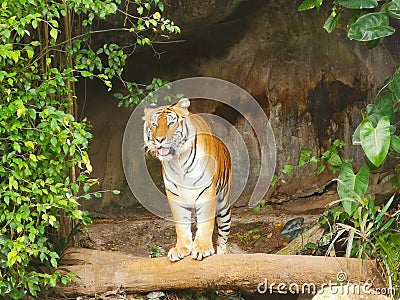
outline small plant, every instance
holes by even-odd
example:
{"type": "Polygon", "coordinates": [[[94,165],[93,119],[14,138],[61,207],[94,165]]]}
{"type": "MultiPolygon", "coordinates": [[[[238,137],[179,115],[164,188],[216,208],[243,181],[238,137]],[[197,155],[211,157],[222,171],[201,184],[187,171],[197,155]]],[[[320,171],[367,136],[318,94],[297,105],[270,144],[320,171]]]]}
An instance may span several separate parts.
{"type": "Polygon", "coordinates": [[[271,185],[272,187],[278,182],[286,183],[285,176],[292,174],[297,170],[309,165],[316,165],[316,174],[321,174],[327,169],[334,173],[338,172],[343,162],[340,154],[345,144],[342,140],[336,139],[332,144],[320,157],[313,155],[311,150],[307,148],[302,149],[299,158],[297,165],[288,164],[283,167],[278,174],[273,177],[271,185]]]}
{"type": "Polygon", "coordinates": [[[161,257],[166,255],[166,252],[164,248],[160,246],[156,246],[158,247],[152,247],[149,251],[149,256],[150,258],[154,258],[161,257]]]}
{"type": "Polygon", "coordinates": [[[237,231],[236,236],[242,244],[246,244],[249,240],[257,240],[261,238],[261,235],[259,234],[260,230],[259,228],[254,228],[243,232],[238,232],[237,231]]]}

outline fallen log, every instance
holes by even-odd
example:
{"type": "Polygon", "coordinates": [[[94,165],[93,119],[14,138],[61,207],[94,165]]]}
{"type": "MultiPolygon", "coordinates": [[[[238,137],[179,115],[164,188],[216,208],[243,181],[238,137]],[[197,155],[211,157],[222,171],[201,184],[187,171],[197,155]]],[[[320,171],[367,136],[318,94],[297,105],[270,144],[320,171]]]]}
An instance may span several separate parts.
{"type": "Polygon", "coordinates": [[[247,289],[255,291],[259,289],[267,293],[279,290],[288,290],[305,285],[313,285],[317,290],[341,276],[340,280],[357,284],[371,282],[376,289],[386,286],[379,272],[375,261],[361,261],[357,259],[345,258],[263,254],[236,254],[216,255],[207,258],[202,261],[195,261],[188,257],[176,263],[171,263],[166,257],[156,258],[140,258],[120,252],[103,251],[78,248],[71,248],[66,254],[60,267],[65,268],[77,274],[72,283],[60,289],[67,295],[89,295],[100,294],[112,290],[120,289],[128,293],[146,292],[160,290],[201,289],[205,289],[210,287],[220,289],[247,289]]]}

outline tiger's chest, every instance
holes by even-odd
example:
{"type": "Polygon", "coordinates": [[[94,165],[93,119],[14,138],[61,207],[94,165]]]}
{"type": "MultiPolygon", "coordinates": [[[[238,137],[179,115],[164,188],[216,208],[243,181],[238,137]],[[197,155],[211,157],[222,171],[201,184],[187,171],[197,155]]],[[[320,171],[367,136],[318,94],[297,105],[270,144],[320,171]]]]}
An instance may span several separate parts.
{"type": "Polygon", "coordinates": [[[177,195],[186,202],[194,203],[198,199],[201,192],[208,188],[212,184],[214,175],[216,171],[216,164],[214,158],[199,150],[198,149],[196,153],[192,152],[185,156],[163,163],[163,173],[165,188],[177,195]]]}

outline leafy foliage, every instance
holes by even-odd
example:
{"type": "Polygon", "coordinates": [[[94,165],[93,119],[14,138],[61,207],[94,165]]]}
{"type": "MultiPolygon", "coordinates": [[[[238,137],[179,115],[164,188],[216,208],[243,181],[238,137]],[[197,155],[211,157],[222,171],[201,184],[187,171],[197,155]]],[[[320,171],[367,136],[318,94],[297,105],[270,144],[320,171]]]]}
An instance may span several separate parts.
{"type": "MultiPolygon", "coordinates": [[[[350,11],[350,16],[347,21],[347,34],[349,39],[353,39],[359,41],[366,42],[368,47],[372,48],[378,45],[383,38],[394,34],[395,30],[390,24],[390,18],[399,19],[400,17],[400,0],[393,0],[389,2],[379,2],[375,0],[334,0],[336,1],[331,1],[332,5],[331,13],[324,23],[324,29],[331,32],[340,26],[340,19],[347,15],[343,13],[346,9],[350,11]],[[379,7],[381,11],[370,12],[371,9],[378,10],[379,7]]],[[[323,4],[323,0],[304,0],[297,10],[302,11],[315,8],[319,9],[323,4]]]]}
{"type": "MultiPolygon", "coordinates": [[[[66,272],[62,273],[56,270],[61,253],[58,248],[58,241],[54,238],[60,228],[60,216],[69,216],[79,224],[86,226],[91,222],[87,212],[81,210],[78,200],[101,196],[101,192],[90,192],[90,188],[98,182],[89,177],[92,170],[87,150],[90,137],[89,124],[84,120],[77,121],[74,85],[78,78],[98,78],[111,89],[113,79],[119,78],[132,94],[138,93],[134,84],[125,82],[122,78],[123,69],[129,52],[136,46],[150,45],[163,33],[179,33],[179,28],[171,21],[162,17],[164,5],[160,0],[134,1],[137,15],[130,15],[121,6],[121,0],[75,0],[59,1],[31,0],[3,0],[0,4],[0,182],[0,298],[20,299],[27,295],[37,298],[47,287],[53,287],[59,282],[66,284],[74,274],[66,272]],[[104,32],[93,27],[94,19],[103,19],[112,14],[122,14],[131,26],[111,30],[130,32],[133,37],[132,45],[105,44],[93,50],[89,36],[104,32]]],[[[161,84],[158,80],[152,86],[161,84]]]]}
{"type": "Polygon", "coordinates": [[[272,180],[271,186],[273,186],[278,182],[286,183],[284,176],[292,174],[297,170],[308,165],[313,165],[317,166],[316,173],[320,174],[328,168],[331,172],[335,173],[339,170],[342,165],[344,161],[340,156],[340,153],[344,146],[344,142],[338,139],[334,141],[330,147],[319,157],[312,155],[312,151],[307,148],[302,149],[298,161],[297,165],[288,164],[284,166],[280,171],[278,175],[274,176],[272,180]]]}
{"type": "MultiPolygon", "coordinates": [[[[371,258],[377,258],[381,263],[387,277],[389,287],[398,289],[400,285],[399,277],[400,257],[398,250],[400,243],[398,223],[399,207],[393,207],[394,195],[381,207],[376,204],[372,195],[366,195],[370,173],[384,164],[388,157],[392,158],[393,167],[391,172],[393,185],[396,190],[400,188],[398,171],[400,147],[400,137],[396,134],[397,128],[396,114],[400,100],[400,69],[398,69],[379,92],[374,103],[369,104],[363,113],[363,120],[356,129],[353,136],[353,144],[361,145],[366,157],[366,164],[355,173],[350,161],[341,159],[340,170],[338,181],[339,206],[326,210],[320,221],[326,232],[317,245],[309,245],[302,253],[322,255],[324,251],[330,254],[334,253],[348,257],[371,258]]],[[[340,18],[345,15],[344,11],[350,12],[350,17],[347,22],[347,34],[348,38],[366,43],[367,48],[372,48],[378,45],[382,39],[395,33],[395,29],[390,24],[390,18],[400,19],[400,0],[381,2],[374,0],[335,0],[332,4],[332,11],[325,23],[324,28],[329,32],[340,26],[340,18]]],[[[298,9],[304,11],[306,1],[309,9],[322,6],[322,2],[318,0],[306,0],[298,9]]]]}

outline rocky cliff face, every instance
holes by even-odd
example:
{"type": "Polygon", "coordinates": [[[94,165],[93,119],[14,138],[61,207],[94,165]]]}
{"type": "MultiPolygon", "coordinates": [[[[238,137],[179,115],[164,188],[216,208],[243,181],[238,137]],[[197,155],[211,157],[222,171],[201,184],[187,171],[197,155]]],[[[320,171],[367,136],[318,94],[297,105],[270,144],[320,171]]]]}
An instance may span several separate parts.
{"type": "MultiPolygon", "coordinates": [[[[383,46],[370,51],[357,42],[348,41],[342,32],[338,31],[333,34],[326,33],[322,28],[326,16],[324,12],[297,12],[297,4],[290,1],[172,1],[167,11],[184,32],[179,38],[183,41],[155,46],[162,55],[156,59],[151,49],[136,54],[131,57],[126,68],[126,76],[138,82],[145,82],[156,76],[172,81],[181,78],[196,76],[216,77],[229,81],[241,87],[253,95],[262,107],[269,118],[275,135],[277,151],[277,171],[287,164],[296,164],[302,148],[310,148],[316,156],[328,148],[332,141],[338,138],[345,140],[350,145],[351,135],[361,119],[360,110],[368,101],[372,101],[378,88],[394,70],[393,58],[383,46]]],[[[91,203],[89,210],[107,212],[137,206],[124,179],[121,160],[121,148],[123,132],[130,113],[126,110],[117,108],[111,94],[93,84],[87,83],[84,113],[93,124],[94,139],[91,144],[91,155],[94,167],[94,176],[100,178],[102,189],[117,188],[123,191],[119,199],[114,195],[107,195],[101,200],[91,203]]],[[[268,196],[269,201],[280,202],[301,198],[316,192],[321,192],[333,175],[327,173],[317,177],[312,168],[304,168],[287,178],[288,183],[276,187],[268,196]]],[[[231,118],[239,130],[251,136],[251,130],[241,116],[223,109],[218,102],[207,106],[208,110],[231,118]]],[[[253,145],[250,158],[254,165],[253,178],[257,173],[258,150],[255,138],[247,137],[249,144],[253,145]]],[[[361,153],[355,145],[345,148],[345,156],[360,160],[361,153]]]]}

